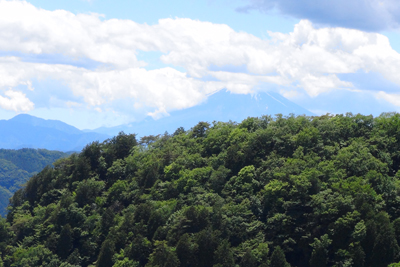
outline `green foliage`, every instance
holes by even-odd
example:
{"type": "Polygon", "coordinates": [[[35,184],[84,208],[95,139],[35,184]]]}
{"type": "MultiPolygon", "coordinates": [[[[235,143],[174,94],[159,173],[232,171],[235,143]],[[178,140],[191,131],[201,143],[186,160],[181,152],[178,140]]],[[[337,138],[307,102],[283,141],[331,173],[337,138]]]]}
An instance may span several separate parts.
{"type": "Polygon", "coordinates": [[[96,199],[96,198],[99,194],[103,190],[105,185],[103,181],[96,181],[96,179],[92,178],[93,179],[84,180],[80,182],[75,182],[74,184],[76,187],[76,194],[75,201],[82,207],[86,205],[90,205],[94,203],[96,199]]]}
{"type": "MultiPolygon", "coordinates": [[[[172,135],[146,136],[137,141],[135,136],[123,133],[102,143],[95,142],[85,147],[82,152],[60,160],[36,174],[11,199],[7,220],[0,220],[0,266],[115,266],[119,267],[170,266],[200,267],[205,266],[270,266],[274,267],[341,266],[367,267],[394,266],[400,259],[400,133],[400,115],[394,112],[375,117],[349,114],[312,117],[301,116],[248,118],[241,123],[201,122],[189,130],[179,129],[172,135]]],[[[26,179],[28,171],[20,171],[21,162],[0,158],[0,182],[5,172],[26,179]]]]}

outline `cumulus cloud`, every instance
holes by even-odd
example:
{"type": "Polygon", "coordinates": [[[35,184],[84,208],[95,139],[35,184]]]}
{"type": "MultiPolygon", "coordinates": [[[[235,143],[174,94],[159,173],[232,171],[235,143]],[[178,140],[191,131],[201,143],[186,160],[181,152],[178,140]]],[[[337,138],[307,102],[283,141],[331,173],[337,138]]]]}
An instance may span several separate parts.
{"type": "MultiPolygon", "coordinates": [[[[0,89],[4,90],[24,86],[28,92],[41,90],[33,86],[32,81],[57,80],[71,90],[76,99],[64,99],[65,105],[72,108],[86,106],[98,111],[109,110],[122,111],[121,102],[130,104],[129,112],[142,109],[155,118],[167,115],[170,111],[194,106],[206,99],[208,95],[225,88],[232,92],[244,94],[253,93],[271,86],[280,88],[280,92],[287,96],[296,97],[304,92],[312,97],[335,90],[361,90],[348,81],[341,80],[337,75],[360,72],[374,72],[400,86],[400,55],[391,48],[388,38],[380,34],[342,28],[315,28],[309,20],[303,20],[295,26],[293,32],[286,34],[269,32],[270,39],[262,39],[244,32],[237,32],[226,25],[181,18],[160,19],[157,25],[139,24],[129,20],[103,20],[99,14],[74,14],[63,10],[49,11],[37,8],[26,2],[0,0],[0,51],[17,52],[22,56],[0,57],[0,89]],[[52,54],[72,58],[82,58],[91,60],[100,64],[98,68],[90,69],[63,62],[24,62],[24,54],[47,55],[52,54]],[[161,61],[169,66],[148,71],[144,67],[147,63],[137,59],[136,54],[141,51],[157,51],[162,53],[161,61]],[[236,71],[224,70],[224,66],[237,66],[236,71]],[[185,72],[176,70],[174,66],[184,68],[185,72]]],[[[8,96],[9,101],[23,97],[8,96]]],[[[51,92],[57,96],[57,87],[51,92]]]]}
{"type": "Polygon", "coordinates": [[[8,90],[4,93],[5,97],[0,95],[0,107],[6,110],[9,110],[17,112],[26,112],[32,110],[34,107],[34,103],[31,102],[26,96],[26,95],[19,91],[9,90],[8,90]]]}
{"type": "MultiPolygon", "coordinates": [[[[385,78],[399,85],[400,81],[397,72],[400,68],[400,55],[391,48],[388,38],[383,35],[375,33],[368,33],[357,30],[338,28],[314,28],[311,22],[304,20],[295,26],[294,31],[288,34],[270,32],[271,40],[263,40],[249,34],[235,32],[229,28],[217,28],[218,38],[211,37],[203,46],[190,45],[189,41],[182,41],[182,47],[161,57],[165,63],[182,66],[194,77],[201,77],[205,75],[211,75],[224,82],[236,85],[232,91],[239,93],[247,93],[261,83],[270,83],[282,86],[293,86],[304,89],[309,95],[313,96],[336,89],[355,89],[351,83],[339,79],[336,75],[346,73],[354,73],[358,71],[381,73],[385,78]],[[208,70],[210,66],[222,66],[225,65],[246,66],[248,73],[238,73],[208,70]]],[[[178,20],[171,20],[167,22],[176,24],[175,29],[186,26],[178,20]]],[[[203,22],[195,22],[201,25],[203,22]]]]}
{"type": "Polygon", "coordinates": [[[350,1],[344,0],[329,1],[311,0],[305,0],[301,1],[293,0],[245,0],[250,4],[236,9],[241,12],[246,12],[252,9],[257,9],[266,12],[277,11],[281,13],[302,19],[307,19],[317,23],[330,26],[351,28],[369,31],[379,31],[399,27],[400,17],[400,8],[396,0],[354,0],[350,1]]]}
{"type": "MultiPolygon", "coordinates": [[[[97,109],[101,106],[114,101],[126,99],[131,99],[133,109],[135,102],[140,102],[139,109],[142,105],[156,109],[153,113],[148,114],[155,117],[160,117],[163,113],[167,114],[167,110],[184,109],[195,105],[205,100],[206,96],[224,88],[224,84],[220,82],[212,81],[207,82],[188,77],[183,73],[171,68],[165,68],[148,71],[142,68],[134,68],[111,70],[98,70],[94,71],[67,65],[57,64],[30,63],[24,62],[15,57],[9,58],[0,58],[0,81],[4,81],[0,86],[15,86],[21,84],[26,84],[28,79],[43,79],[50,77],[61,82],[68,84],[74,95],[80,98],[89,106],[97,109]],[[14,79],[5,79],[8,77],[14,77],[14,79]]],[[[79,102],[65,101],[68,107],[79,106],[79,102]]],[[[53,94],[57,95],[56,90],[53,94]]]]}
{"type": "Polygon", "coordinates": [[[60,54],[78,58],[82,57],[91,59],[106,64],[112,64],[115,66],[142,66],[146,64],[137,60],[135,53],[135,46],[139,48],[144,48],[146,40],[142,40],[141,47],[135,45],[135,41],[140,38],[141,33],[139,33],[138,28],[144,30],[140,25],[132,21],[127,21],[109,20],[103,23],[99,14],[74,14],[63,10],[49,11],[37,8],[30,4],[24,1],[10,1],[0,0],[0,50],[5,51],[16,51],[24,53],[41,54],[60,54]]]}
{"type": "Polygon", "coordinates": [[[212,81],[206,82],[188,77],[183,73],[171,68],[164,68],[150,71],[140,68],[131,68],[123,70],[101,71],[79,71],[62,78],[69,79],[70,86],[75,94],[82,97],[87,104],[94,106],[100,106],[110,101],[127,98],[136,99],[143,105],[156,108],[158,110],[153,115],[157,117],[161,113],[167,113],[167,110],[173,110],[191,107],[205,100],[206,96],[224,88],[224,83],[212,81]]]}

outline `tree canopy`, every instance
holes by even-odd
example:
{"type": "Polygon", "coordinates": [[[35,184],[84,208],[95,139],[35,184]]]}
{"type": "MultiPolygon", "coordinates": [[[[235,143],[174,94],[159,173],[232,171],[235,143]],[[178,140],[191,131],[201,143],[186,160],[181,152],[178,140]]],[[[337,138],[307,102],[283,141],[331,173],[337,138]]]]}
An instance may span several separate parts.
{"type": "Polygon", "coordinates": [[[136,136],[123,133],[102,143],[96,142],[87,145],[80,153],[58,160],[54,165],[35,175],[11,198],[9,215],[0,222],[0,253],[3,266],[191,266],[196,267],[211,266],[353,266],[376,267],[397,266],[400,259],[400,113],[386,113],[377,117],[348,114],[342,115],[327,115],[316,117],[301,116],[248,118],[240,123],[228,122],[200,122],[190,130],[178,129],[173,135],[165,134],[136,140],[136,136]]]}

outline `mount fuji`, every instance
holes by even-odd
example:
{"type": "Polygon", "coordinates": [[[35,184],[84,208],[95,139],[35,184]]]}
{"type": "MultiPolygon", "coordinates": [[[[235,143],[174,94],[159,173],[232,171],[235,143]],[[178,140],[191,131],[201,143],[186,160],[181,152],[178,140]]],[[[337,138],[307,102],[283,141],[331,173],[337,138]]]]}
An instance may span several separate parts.
{"type": "Polygon", "coordinates": [[[278,114],[287,115],[292,114],[314,116],[315,114],[300,106],[294,103],[277,93],[270,92],[253,95],[233,94],[227,91],[220,91],[210,96],[207,100],[201,104],[190,108],[171,112],[169,116],[156,120],[149,116],[141,121],[113,127],[103,127],[92,130],[84,130],[88,131],[110,135],[116,135],[122,131],[126,133],[135,133],[140,137],[151,135],[163,134],[165,132],[173,133],[177,128],[182,127],[187,130],[194,126],[201,121],[213,122],[214,121],[233,121],[240,122],[248,117],[259,117],[263,115],[274,115],[278,114]]]}

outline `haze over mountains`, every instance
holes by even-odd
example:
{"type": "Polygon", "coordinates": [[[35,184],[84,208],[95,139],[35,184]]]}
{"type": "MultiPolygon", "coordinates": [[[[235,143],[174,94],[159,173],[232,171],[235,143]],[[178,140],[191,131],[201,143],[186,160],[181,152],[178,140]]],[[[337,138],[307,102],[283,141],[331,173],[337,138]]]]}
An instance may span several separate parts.
{"type": "Polygon", "coordinates": [[[144,120],[136,123],[127,124],[109,128],[105,127],[98,128],[94,130],[89,130],[89,132],[94,132],[106,134],[113,136],[122,131],[126,133],[136,133],[139,137],[149,135],[153,135],[162,134],[166,131],[172,134],[178,127],[184,127],[186,131],[201,121],[206,121],[210,123],[214,121],[221,121],[226,122],[230,120],[239,122],[248,117],[259,117],[263,115],[274,115],[279,113],[284,115],[288,115],[292,113],[296,115],[307,115],[311,116],[315,114],[300,106],[294,103],[277,93],[270,92],[266,93],[261,93],[254,95],[233,94],[226,91],[222,90],[210,96],[205,102],[197,106],[182,110],[171,112],[170,116],[155,120],[150,117],[145,118],[144,120]]]}
{"type": "Polygon", "coordinates": [[[110,137],[108,135],[96,133],[85,133],[74,127],[60,121],[54,120],[46,120],[25,114],[20,114],[9,120],[0,120],[0,148],[9,149],[32,148],[44,148],[50,150],[56,150],[65,152],[70,151],[79,151],[89,143],[97,140],[102,141],[110,137]]]}
{"type": "Polygon", "coordinates": [[[239,122],[248,117],[259,117],[263,115],[274,115],[279,113],[286,115],[293,113],[297,115],[315,115],[276,93],[266,93],[254,95],[246,95],[232,94],[226,91],[221,91],[211,95],[203,104],[190,108],[172,112],[169,116],[156,120],[150,117],[146,117],[143,121],[108,128],[104,127],[93,130],[80,130],[63,122],[55,120],[47,120],[24,114],[20,114],[9,120],[0,120],[0,148],[9,149],[32,148],[41,148],[51,150],[56,150],[65,152],[70,151],[79,151],[88,144],[94,141],[101,142],[117,134],[122,131],[126,133],[135,133],[140,137],[148,135],[153,135],[162,134],[166,131],[173,133],[178,127],[184,127],[186,131],[201,121],[206,121],[211,123],[214,121],[223,121],[225,122],[230,120],[239,122]]]}

